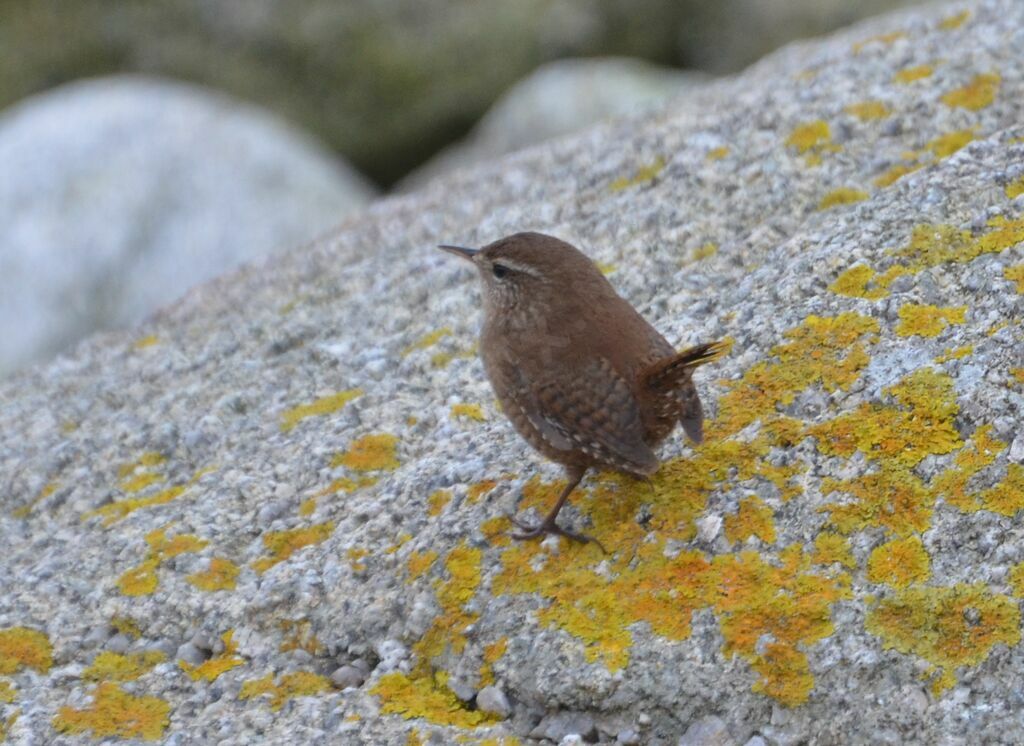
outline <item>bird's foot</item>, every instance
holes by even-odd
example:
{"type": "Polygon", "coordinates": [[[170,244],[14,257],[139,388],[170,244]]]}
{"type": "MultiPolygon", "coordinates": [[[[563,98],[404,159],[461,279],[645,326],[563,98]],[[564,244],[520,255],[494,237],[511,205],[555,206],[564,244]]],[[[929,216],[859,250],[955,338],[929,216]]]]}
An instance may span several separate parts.
{"type": "Polygon", "coordinates": [[[549,520],[536,525],[532,525],[521,521],[510,515],[509,520],[523,531],[516,533],[512,531],[508,534],[511,538],[523,541],[541,538],[549,534],[562,536],[579,543],[595,543],[604,554],[609,554],[599,540],[592,536],[575,532],[562,528],[553,520],[549,520]]]}

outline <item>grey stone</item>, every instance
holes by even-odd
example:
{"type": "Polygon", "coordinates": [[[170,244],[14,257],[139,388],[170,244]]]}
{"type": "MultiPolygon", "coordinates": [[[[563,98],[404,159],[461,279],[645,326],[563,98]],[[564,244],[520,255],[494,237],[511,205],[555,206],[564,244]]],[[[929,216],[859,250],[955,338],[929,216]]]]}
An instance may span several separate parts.
{"type": "Polygon", "coordinates": [[[566,711],[561,711],[545,715],[534,729],[529,734],[531,738],[546,739],[557,743],[570,736],[574,736],[588,740],[595,735],[595,726],[593,717],[587,713],[566,711]]]}
{"type": "Polygon", "coordinates": [[[127,652],[131,645],[132,641],[130,637],[123,633],[118,633],[106,640],[105,648],[111,652],[121,654],[127,652]]]}
{"type": "Polygon", "coordinates": [[[305,243],[369,201],[374,192],[356,173],[301,134],[264,111],[200,88],[156,79],[116,77],[69,84],[19,103],[0,115],[0,162],[4,162],[4,178],[0,179],[0,221],[6,226],[1,244],[6,269],[0,276],[0,374],[58,351],[90,332],[136,324],[158,307],[173,300],[194,285],[274,249],[305,243]]]}
{"type": "Polygon", "coordinates": [[[178,647],[175,654],[176,660],[182,660],[194,666],[202,663],[208,659],[209,655],[202,649],[192,642],[187,642],[178,647]]]}
{"type": "Polygon", "coordinates": [[[725,722],[714,715],[704,717],[690,724],[686,731],[679,740],[679,746],[734,746],[735,742],[732,738],[725,722]]]}
{"type": "Polygon", "coordinates": [[[359,668],[352,665],[346,665],[340,667],[332,673],[330,677],[333,684],[341,689],[361,686],[367,677],[367,672],[359,668]]]}
{"type": "Polygon", "coordinates": [[[495,715],[502,719],[506,718],[511,714],[512,710],[511,706],[505,693],[501,688],[493,685],[489,685],[482,688],[476,695],[476,704],[479,710],[483,712],[495,715]]]}

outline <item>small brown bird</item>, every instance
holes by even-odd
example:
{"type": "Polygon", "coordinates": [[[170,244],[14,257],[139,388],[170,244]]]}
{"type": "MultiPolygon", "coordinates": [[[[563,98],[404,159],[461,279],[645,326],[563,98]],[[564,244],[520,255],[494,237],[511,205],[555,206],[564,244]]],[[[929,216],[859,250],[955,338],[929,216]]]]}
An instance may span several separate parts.
{"type": "Polygon", "coordinates": [[[483,280],[485,317],[480,346],[484,366],[500,404],[515,428],[536,451],[565,466],[568,482],[550,513],[536,527],[514,521],[524,532],[511,535],[518,539],[533,539],[552,532],[582,542],[596,540],[559,527],[555,518],[588,468],[610,469],[643,478],[656,472],[660,463],[652,448],[666,438],[679,422],[692,441],[702,442],[703,409],[691,377],[695,368],[720,356],[725,351],[722,343],[701,344],[679,353],[619,295],[593,262],[575,247],[549,235],[523,231],[477,249],[446,245],[439,247],[475,264],[483,280]]]}

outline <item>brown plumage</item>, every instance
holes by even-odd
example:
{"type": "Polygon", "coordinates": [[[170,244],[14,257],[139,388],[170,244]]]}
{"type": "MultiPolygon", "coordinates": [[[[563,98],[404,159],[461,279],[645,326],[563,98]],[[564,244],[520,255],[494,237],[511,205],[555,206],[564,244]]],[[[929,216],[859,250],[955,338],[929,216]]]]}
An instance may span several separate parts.
{"type": "Polygon", "coordinates": [[[724,352],[721,343],[702,344],[679,353],[619,295],[591,260],[571,245],[548,235],[527,232],[511,235],[478,250],[449,246],[440,247],[474,263],[483,279],[485,316],[480,348],[486,372],[504,411],[517,431],[539,452],[566,467],[568,484],[543,522],[535,527],[518,524],[524,532],[512,535],[523,540],[554,532],[583,542],[591,538],[561,529],[556,522],[558,512],[588,468],[611,469],[642,477],[655,473],[660,463],[653,450],[680,423],[691,440],[701,442],[703,411],[692,378],[693,369],[718,357],[724,352]]]}

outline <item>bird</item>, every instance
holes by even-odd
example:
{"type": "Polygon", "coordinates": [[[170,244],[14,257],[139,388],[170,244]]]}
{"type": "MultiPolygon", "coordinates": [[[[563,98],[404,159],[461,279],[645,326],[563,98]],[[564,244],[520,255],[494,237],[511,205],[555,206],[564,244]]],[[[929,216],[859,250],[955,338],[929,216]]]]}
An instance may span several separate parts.
{"type": "Polygon", "coordinates": [[[556,237],[536,232],[518,232],[477,249],[447,244],[438,247],[474,265],[482,281],[484,317],[479,348],[484,368],[502,410],[516,430],[536,451],[565,468],[567,483],[549,513],[535,526],[510,518],[520,531],[509,535],[517,541],[557,534],[578,542],[599,542],[593,537],[563,528],[557,522],[558,513],[589,469],[612,470],[646,480],[659,469],[659,459],[654,450],[679,424],[693,443],[703,440],[703,408],[692,378],[695,369],[722,356],[728,346],[721,341],[700,344],[679,352],[616,291],[595,263],[576,247],[556,237]]]}

